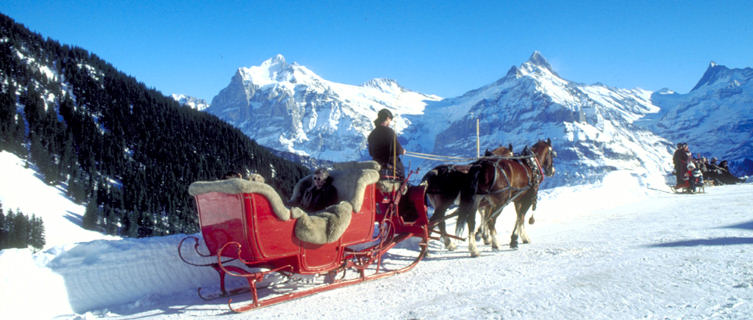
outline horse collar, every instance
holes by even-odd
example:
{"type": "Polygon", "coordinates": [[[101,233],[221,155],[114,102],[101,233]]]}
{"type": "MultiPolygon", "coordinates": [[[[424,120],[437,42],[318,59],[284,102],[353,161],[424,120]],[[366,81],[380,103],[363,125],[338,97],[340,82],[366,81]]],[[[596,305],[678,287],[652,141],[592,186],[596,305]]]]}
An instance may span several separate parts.
{"type": "Polygon", "coordinates": [[[543,168],[540,163],[539,159],[536,157],[534,157],[534,159],[538,168],[538,171],[540,179],[538,182],[539,183],[543,182],[545,176],[543,172],[543,168]]]}

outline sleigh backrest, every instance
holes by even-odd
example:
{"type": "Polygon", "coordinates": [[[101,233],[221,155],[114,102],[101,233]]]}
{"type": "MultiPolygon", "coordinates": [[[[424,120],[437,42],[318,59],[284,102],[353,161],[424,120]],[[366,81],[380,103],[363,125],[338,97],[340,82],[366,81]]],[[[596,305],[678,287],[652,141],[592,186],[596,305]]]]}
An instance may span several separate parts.
{"type": "MultiPolygon", "coordinates": [[[[337,190],[339,201],[347,201],[353,208],[353,212],[360,212],[363,205],[365,190],[368,185],[376,183],[379,178],[378,170],[380,165],[375,161],[349,162],[333,163],[333,169],[330,173],[333,185],[337,190]]],[[[295,202],[302,196],[304,186],[313,184],[311,180],[313,176],[309,175],[300,180],[295,187],[291,198],[291,202],[295,202]]]]}
{"type": "Polygon", "coordinates": [[[234,194],[255,193],[260,194],[267,198],[274,213],[279,219],[285,221],[292,218],[296,218],[305,213],[298,208],[287,208],[278,193],[270,186],[264,183],[237,178],[212,181],[198,181],[191,184],[188,191],[190,195],[195,197],[199,195],[212,192],[216,192],[228,194],[234,194]]]}

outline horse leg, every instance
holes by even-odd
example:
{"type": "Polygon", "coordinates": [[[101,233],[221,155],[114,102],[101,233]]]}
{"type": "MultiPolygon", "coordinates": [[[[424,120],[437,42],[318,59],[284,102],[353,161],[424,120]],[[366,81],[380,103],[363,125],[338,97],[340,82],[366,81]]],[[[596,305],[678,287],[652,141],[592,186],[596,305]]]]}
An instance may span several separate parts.
{"type": "Polygon", "coordinates": [[[476,245],[475,236],[471,231],[475,229],[475,211],[472,217],[468,219],[467,224],[468,222],[468,229],[469,231],[468,236],[469,250],[471,257],[477,257],[481,254],[480,253],[476,245]]]}
{"type": "Polygon", "coordinates": [[[526,244],[530,243],[530,239],[527,234],[525,227],[525,216],[529,209],[531,205],[530,196],[526,196],[525,198],[520,201],[521,202],[520,206],[516,205],[516,209],[519,219],[520,227],[518,231],[520,236],[523,243],[526,244]]]}
{"type": "MultiPolygon", "coordinates": [[[[476,231],[474,236],[476,241],[479,241],[483,239],[485,244],[489,244],[486,241],[486,234],[487,232],[483,223],[481,223],[476,231]]],[[[480,212],[482,218],[483,220],[484,216],[484,215],[483,211],[480,212]]]]}
{"type": "Polygon", "coordinates": [[[489,236],[493,251],[494,250],[499,250],[500,246],[500,244],[497,237],[496,224],[497,216],[492,219],[491,218],[488,222],[487,228],[489,231],[489,236]]]}
{"type": "Polygon", "coordinates": [[[446,226],[444,220],[439,223],[440,230],[442,234],[441,238],[443,243],[448,251],[454,251],[457,247],[452,241],[451,237],[446,236],[446,226]]]}
{"type": "Polygon", "coordinates": [[[470,199],[462,199],[462,196],[458,210],[459,213],[458,218],[458,222],[456,226],[456,234],[460,235],[461,231],[466,224],[468,228],[468,246],[471,257],[476,257],[480,255],[475,242],[475,236],[473,231],[475,230],[475,219],[477,207],[477,200],[473,199],[475,197],[470,197],[470,199]]]}
{"type": "Polygon", "coordinates": [[[432,194],[427,197],[431,205],[431,206],[435,208],[434,213],[431,218],[430,222],[438,221],[438,225],[440,233],[440,240],[444,245],[446,249],[451,251],[455,250],[456,246],[452,242],[450,238],[446,236],[447,232],[446,231],[445,215],[446,211],[449,207],[454,201],[454,199],[448,199],[448,197],[436,194],[432,194]]]}
{"type": "Polygon", "coordinates": [[[518,202],[514,202],[514,203],[516,210],[516,221],[511,236],[510,247],[514,249],[518,247],[518,235],[519,235],[522,228],[523,223],[522,223],[524,218],[520,214],[520,209],[519,211],[520,203],[518,202]]]}
{"type": "Polygon", "coordinates": [[[517,236],[518,224],[516,220],[511,236],[510,247],[510,248],[514,249],[518,247],[518,234],[517,236]]]}
{"type": "MultiPolygon", "coordinates": [[[[486,219],[480,224],[485,227],[484,228],[483,240],[485,245],[489,245],[494,243],[494,233],[496,233],[493,229],[492,221],[488,220],[489,218],[489,214],[487,214],[487,216],[483,218],[486,219]]],[[[496,220],[496,217],[495,219],[492,220],[496,220]]]]}
{"type": "Polygon", "coordinates": [[[479,227],[475,234],[476,241],[483,239],[485,245],[490,245],[489,230],[487,225],[485,222],[490,214],[489,212],[490,208],[487,206],[479,208],[479,213],[482,219],[482,223],[479,224],[479,227]]]}
{"type": "Polygon", "coordinates": [[[440,238],[445,247],[448,251],[453,251],[456,249],[456,245],[453,243],[451,238],[447,236],[445,218],[444,220],[445,213],[447,209],[448,206],[443,206],[441,212],[440,220],[438,225],[441,233],[441,237],[440,238]]]}

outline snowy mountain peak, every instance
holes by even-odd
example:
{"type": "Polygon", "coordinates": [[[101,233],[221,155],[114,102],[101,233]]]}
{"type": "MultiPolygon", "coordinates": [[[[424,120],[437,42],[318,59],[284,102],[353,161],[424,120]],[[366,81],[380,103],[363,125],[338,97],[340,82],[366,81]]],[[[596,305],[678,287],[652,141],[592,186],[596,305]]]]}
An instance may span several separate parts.
{"type": "Polygon", "coordinates": [[[534,51],[530,58],[529,57],[528,63],[538,66],[539,66],[548,70],[553,73],[554,73],[553,69],[546,59],[543,57],[539,51],[534,51]]]}
{"type": "Polygon", "coordinates": [[[696,85],[691,91],[693,91],[705,85],[708,85],[715,82],[724,77],[724,75],[728,73],[729,69],[722,65],[717,64],[712,61],[702,77],[696,85]]]}
{"type": "Polygon", "coordinates": [[[702,77],[696,85],[691,91],[695,91],[700,88],[705,86],[712,87],[718,87],[722,88],[727,87],[735,87],[739,86],[743,83],[750,83],[753,78],[753,68],[736,69],[730,69],[723,65],[718,64],[712,61],[702,77]]]}
{"type": "Polygon", "coordinates": [[[275,64],[284,64],[287,62],[282,54],[277,54],[276,56],[266,61],[267,62],[275,64]]]}
{"type": "Polygon", "coordinates": [[[227,87],[216,96],[207,112],[214,114],[238,128],[260,144],[279,150],[326,160],[359,160],[365,154],[366,138],[373,126],[373,121],[379,109],[388,108],[395,114],[394,129],[399,133],[411,123],[405,116],[421,114],[427,105],[442,98],[414,92],[401,87],[395,80],[379,78],[371,80],[359,86],[333,82],[323,79],[302,65],[285,63],[283,57],[279,55],[256,66],[240,68],[227,87]]]}
{"type": "Polygon", "coordinates": [[[369,87],[378,89],[384,92],[397,92],[404,91],[404,88],[398,84],[395,80],[391,79],[383,78],[376,78],[366,82],[362,84],[362,87],[369,87]]]}
{"type": "Polygon", "coordinates": [[[251,83],[260,87],[272,84],[281,83],[285,83],[293,85],[302,83],[306,83],[310,85],[314,85],[323,81],[320,77],[308,69],[296,63],[287,63],[283,55],[279,54],[266,60],[258,66],[246,67],[239,68],[237,74],[243,82],[251,83]]]}
{"type": "Polygon", "coordinates": [[[292,68],[286,61],[283,55],[277,53],[277,55],[264,61],[258,68],[262,70],[268,70],[271,72],[278,72],[284,70],[292,68]]]}

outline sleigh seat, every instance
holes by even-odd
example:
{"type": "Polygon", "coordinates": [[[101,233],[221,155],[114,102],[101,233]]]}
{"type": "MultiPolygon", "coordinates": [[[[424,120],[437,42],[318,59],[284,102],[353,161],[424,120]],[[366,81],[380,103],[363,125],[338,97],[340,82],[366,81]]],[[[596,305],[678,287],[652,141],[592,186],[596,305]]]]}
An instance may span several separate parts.
{"type": "MultiPolygon", "coordinates": [[[[308,213],[305,217],[299,218],[296,224],[296,236],[303,241],[316,244],[330,243],[337,240],[346,230],[351,220],[353,213],[362,211],[367,186],[377,182],[379,165],[375,161],[334,163],[332,170],[329,174],[337,191],[337,199],[342,200],[338,204],[330,206],[321,211],[308,213]]],[[[304,187],[312,184],[313,175],[308,175],[300,180],[294,188],[290,203],[299,203],[304,187]]]]}
{"type": "MultiPolygon", "coordinates": [[[[287,207],[278,193],[270,186],[264,183],[237,178],[213,181],[196,181],[189,186],[189,194],[196,197],[202,230],[208,247],[213,254],[227,241],[237,241],[245,247],[258,248],[259,253],[247,253],[251,256],[273,256],[283,251],[292,251],[293,242],[284,235],[289,232],[302,242],[318,245],[336,242],[346,233],[354,214],[365,210],[373,213],[373,196],[373,185],[378,179],[378,164],[372,161],[336,163],[330,175],[337,190],[340,202],[317,212],[307,212],[297,207],[287,207]],[[287,223],[280,224],[270,221],[270,216],[287,223]],[[367,194],[369,201],[365,201],[367,194]]],[[[366,237],[367,232],[354,230],[348,241],[355,242],[366,237]]],[[[359,224],[370,224],[362,228],[370,230],[374,214],[370,217],[358,216],[359,224]]],[[[296,184],[293,197],[300,196],[302,182],[313,177],[307,176],[296,184]]]]}

